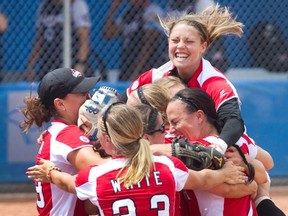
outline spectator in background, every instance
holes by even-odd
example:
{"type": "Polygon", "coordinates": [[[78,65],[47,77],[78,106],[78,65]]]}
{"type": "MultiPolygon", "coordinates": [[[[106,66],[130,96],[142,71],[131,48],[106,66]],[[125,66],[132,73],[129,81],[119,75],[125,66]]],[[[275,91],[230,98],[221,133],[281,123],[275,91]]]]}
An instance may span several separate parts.
{"type": "Polygon", "coordinates": [[[284,35],[280,28],[277,24],[270,21],[262,21],[255,24],[251,29],[248,37],[249,47],[249,51],[251,55],[252,67],[261,67],[266,69],[271,72],[288,72],[288,45],[284,35]]]}
{"type": "MultiPolygon", "coordinates": [[[[28,81],[35,80],[41,80],[42,78],[47,72],[63,66],[63,37],[64,21],[63,0],[44,0],[44,2],[39,6],[36,25],[37,29],[36,37],[28,63],[27,71],[24,78],[28,81]],[[36,69],[36,64],[40,64],[38,66],[36,69]]],[[[89,53],[89,38],[91,22],[90,21],[88,7],[84,0],[73,0],[71,3],[72,37],[72,67],[78,71],[85,74],[86,76],[91,75],[85,71],[85,67],[89,53]]]]}
{"type": "MultiPolygon", "coordinates": [[[[6,30],[8,26],[8,21],[6,17],[2,12],[0,8],[0,72],[2,72],[3,62],[3,47],[2,36],[3,34],[6,30]]],[[[0,74],[0,82],[2,79],[2,74],[0,74]]]]}
{"type": "Polygon", "coordinates": [[[108,40],[120,35],[122,42],[122,46],[121,63],[119,81],[132,80],[138,77],[143,70],[147,70],[152,67],[159,66],[168,59],[167,53],[164,49],[165,47],[166,37],[158,21],[158,16],[162,16],[163,10],[157,5],[149,0],[142,1],[132,0],[127,1],[123,0],[119,0],[115,1],[112,1],[110,10],[108,12],[107,19],[105,24],[103,37],[108,40]],[[116,14],[123,4],[129,2],[128,6],[118,18],[116,14]]]}
{"type": "MultiPolygon", "coordinates": [[[[168,10],[168,14],[171,16],[178,17],[184,14],[190,13],[194,13],[199,14],[204,10],[209,7],[215,6],[215,2],[212,0],[170,0],[168,10]]],[[[228,58],[226,52],[226,50],[224,44],[224,39],[223,37],[219,37],[210,45],[205,54],[205,58],[210,61],[210,62],[214,67],[218,68],[221,72],[225,73],[228,69],[229,65],[228,64],[228,58]]]]}

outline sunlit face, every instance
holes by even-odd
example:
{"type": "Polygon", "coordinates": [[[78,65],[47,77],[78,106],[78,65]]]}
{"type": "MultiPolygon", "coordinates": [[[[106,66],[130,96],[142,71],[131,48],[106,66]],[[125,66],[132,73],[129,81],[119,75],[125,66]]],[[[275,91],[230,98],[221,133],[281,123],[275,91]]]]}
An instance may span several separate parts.
{"type": "Polygon", "coordinates": [[[201,138],[200,135],[201,126],[200,126],[197,112],[191,113],[187,113],[187,111],[185,107],[186,105],[182,102],[179,100],[174,100],[176,101],[169,102],[166,112],[167,112],[167,116],[170,126],[170,133],[175,134],[175,136],[182,136],[189,139],[189,140],[193,140],[199,138],[201,138]]]}
{"type": "Polygon", "coordinates": [[[207,42],[201,43],[201,39],[199,34],[197,30],[193,27],[183,23],[180,23],[175,25],[171,32],[168,40],[169,48],[169,58],[177,68],[179,74],[182,79],[187,80],[191,79],[191,78],[195,72],[199,65],[202,57],[205,51],[207,46],[207,42]]]}
{"type": "Polygon", "coordinates": [[[77,124],[79,109],[84,102],[85,102],[88,97],[88,92],[84,93],[67,94],[62,100],[62,106],[61,106],[58,108],[65,121],[67,121],[67,123],[73,124],[77,124]]]}
{"type": "MultiPolygon", "coordinates": [[[[152,134],[151,135],[147,134],[145,136],[149,141],[151,145],[154,144],[162,144],[164,141],[165,135],[165,131],[163,134],[161,131],[157,131],[152,134]]],[[[162,117],[160,113],[158,113],[157,119],[157,123],[155,129],[154,127],[154,131],[156,129],[162,128],[161,127],[164,123],[162,117]]]]}

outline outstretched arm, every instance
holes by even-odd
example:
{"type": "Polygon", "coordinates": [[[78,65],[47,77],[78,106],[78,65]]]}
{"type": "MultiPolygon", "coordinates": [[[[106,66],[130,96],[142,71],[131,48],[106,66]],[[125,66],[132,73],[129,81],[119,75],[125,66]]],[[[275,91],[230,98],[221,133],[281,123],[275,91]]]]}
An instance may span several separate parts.
{"type": "Polygon", "coordinates": [[[269,170],[273,168],[274,166],[274,162],[272,157],[269,152],[268,152],[259,146],[257,146],[257,154],[255,159],[259,160],[260,161],[261,161],[264,166],[266,170],[269,170]]]}
{"type": "MultiPolygon", "coordinates": [[[[41,159],[40,161],[41,165],[37,165],[28,168],[26,174],[30,179],[34,179],[35,181],[44,182],[49,182],[54,184],[59,188],[67,192],[71,193],[76,194],[75,185],[74,183],[77,176],[78,175],[73,176],[67,173],[62,172],[59,168],[55,166],[53,162],[47,160],[41,159]]],[[[86,212],[90,215],[94,215],[98,214],[98,208],[89,201],[91,200],[86,200],[84,201],[84,205],[86,212]]]]}
{"type": "Polygon", "coordinates": [[[77,175],[75,175],[73,176],[67,173],[56,171],[58,170],[54,170],[50,172],[51,183],[55,184],[57,187],[67,192],[73,193],[76,194],[75,185],[74,186],[75,179],[77,175]]]}
{"type": "Polygon", "coordinates": [[[249,195],[255,196],[257,192],[257,183],[254,181],[253,181],[249,184],[239,184],[233,185],[227,184],[225,183],[215,187],[208,191],[219,196],[221,196],[227,198],[240,198],[249,195]]]}
{"type": "Polygon", "coordinates": [[[76,176],[77,175],[73,176],[67,173],[62,172],[59,168],[54,165],[54,163],[48,160],[41,159],[40,161],[41,165],[36,165],[28,168],[25,174],[29,177],[27,178],[33,179],[40,182],[49,182],[54,184],[61,189],[67,192],[73,193],[76,194],[75,186],[74,183],[76,176]]]}
{"type": "Polygon", "coordinates": [[[189,170],[189,175],[184,188],[194,190],[192,189],[204,190],[208,190],[213,188],[214,187],[223,183],[233,184],[237,184],[244,183],[247,181],[247,177],[244,173],[245,169],[242,167],[234,165],[232,161],[227,161],[223,167],[223,168],[216,170],[204,169],[200,171],[189,170]]]}

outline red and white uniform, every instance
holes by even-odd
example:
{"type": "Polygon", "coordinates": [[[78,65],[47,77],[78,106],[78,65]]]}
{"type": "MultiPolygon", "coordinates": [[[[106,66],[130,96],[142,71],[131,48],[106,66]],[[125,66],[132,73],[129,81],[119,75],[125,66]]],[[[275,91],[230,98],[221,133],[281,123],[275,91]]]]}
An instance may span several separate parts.
{"type": "MultiPolygon", "coordinates": [[[[44,135],[43,140],[36,159],[37,165],[41,158],[51,161],[64,172],[68,173],[72,175],[77,174],[77,170],[73,167],[67,159],[68,154],[73,151],[84,147],[91,146],[90,141],[76,125],[68,125],[60,120],[55,120],[44,135]]],[[[55,216],[70,216],[75,215],[79,216],[86,215],[83,206],[82,201],[78,199],[76,195],[71,193],[66,192],[58,188],[53,184],[43,182],[39,182],[35,181],[36,190],[37,194],[37,209],[40,216],[44,215],[55,216]]]]}
{"type": "MultiPolygon", "coordinates": [[[[258,215],[255,208],[255,205],[250,195],[239,198],[225,198],[206,191],[194,190],[183,190],[181,198],[181,215],[190,215],[192,211],[194,216],[201,216],[199,215],[206,216],[256,216],[258,215]],[[199,211],[198,215],[194,213],[195,211],[199,211]]],[[[255,144],[253,140],[250,140],[247,136],[247,140],[242,137],[240,139],[242,142],[240,147],[244,154],[248,154],[250,148],[250,153],[253,155],[254,148],[255,144]]],[[[209,146],[213,140],[218,137],[214,136],[208,136],[207,138],[195,140],[206,146],[209,146]]],[[[194,141],[190,142],[193,143],[194,141]]]]}
{"type": "Polygon", "coordinates": [[[170,128],[168,127],[165,128],[165,133],[164,144],[171,144],[173,140],[177,138],[175,135],[175,134],[170,133],[170,128]]]}
{"type": "MultiPolygon", "coordinates": [[[[235,144],[238,145],[244,154],[248,154],[250,157],[255,158],[257,154],[257,146],[254,140],[251,138],[245,133],[243,133],[241,137],[239,139],[235,144]]],[[[199,139],[201,143],[203,143],[205,146],[209,146],[211,143],[215,143],[215,141],[213,140],[217,139],[217,136],[212,136],[214,135],[204,138],[203,140],[199,139]]]]}
{"type": "MultiPolygon", "coordinates": [[[[240,101],[236,90],[232,83],[225,77],[223,73],[218,70],[211,65],[210,62],[203,58],[198,68],[192,78],[187,82],[188,87],[200,88],[204,90],[204,91],[208,93],[215,103],[216,109],[217,110],[221,104],[230,99],[234,98],[238,98],[239,104],[240,101]]],[[[169,62],[156,69],[154,68],[144,73],[135,81],[131,85],[127,90],[128,95],[134,90],[143,85],[154,82],[163,77],[171,75],[171,72],[175,67],[170,60],[169,62]]]]}
{"type": "Polygon", "coordinates": [[[174,215],[175,199],[175,192],[182,190],[188,177],[188,170],[184,164],[177,158],[162,156],[153,156],[154,165],[154,169],[151,170],[150,177],[146,177],[139,183],[128,188],[123,187],[123,183],[119,184],[116,177],[119,172],[127,163],[127,159],[120,157],[114,158],[110,161],[102,165],[89,167],[80,171],[75,181],[77,196],[82,200],[88,199],[99,208],[100,215],[110,216],[119,215],[155,216],[160,215],[174,215]]]}
{"type": "MultiPolygon", "coordinates": [[[[210,64],[211,63],[203,58],[198,68],[193,76],[189,81],[187,85],[192,88],[200,88],[209,94],[215,103],[215,107],[216,111],[224,102],[233,98],[237,98],[239,102],[239,106],[241,103],[238,94],[235,88],[231,82],[226,78],[224,74],[210,64]]],[[[149,83],[152,83],[163,77],[171,75],[171,71],[176,68],[175,67],[170,60],[169,62],[156,69],[154,68],[142,74],[138,79],[133,82],[127,90],[127,94],[128,96],[131,92],[139,87],[149,83]]],[[[240,144],[247,139],[252,140],[245,132],[236,144],[240,144]]],[[[255,153],[254,157],[256,156],[257,150],[253,150],[252,149],[253,154],[248,154],[253,157],[255,153]]],[[[168,143],[169,138],[171,139],[171,136],[166,138],[168,143]]]]}

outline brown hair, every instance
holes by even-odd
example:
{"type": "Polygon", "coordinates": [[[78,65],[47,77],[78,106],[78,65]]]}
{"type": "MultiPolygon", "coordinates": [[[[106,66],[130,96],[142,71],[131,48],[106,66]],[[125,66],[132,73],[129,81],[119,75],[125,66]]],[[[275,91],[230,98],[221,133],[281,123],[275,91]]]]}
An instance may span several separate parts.
{"type": "Polygon", "coordinates": [[[20,112],[24,115],[25,119],[20,123],[20,128],[24,130],[21,132],[27,134],[34,123],[37,127],[41,128],[44,122],[48,123],[55,112],[54,106],[52,106],[47,109],[41,101],[39,97],[33,96],[31,95],[26,97],[25,96],[24,103],[26,106],[20,109],[20,112]]]}

